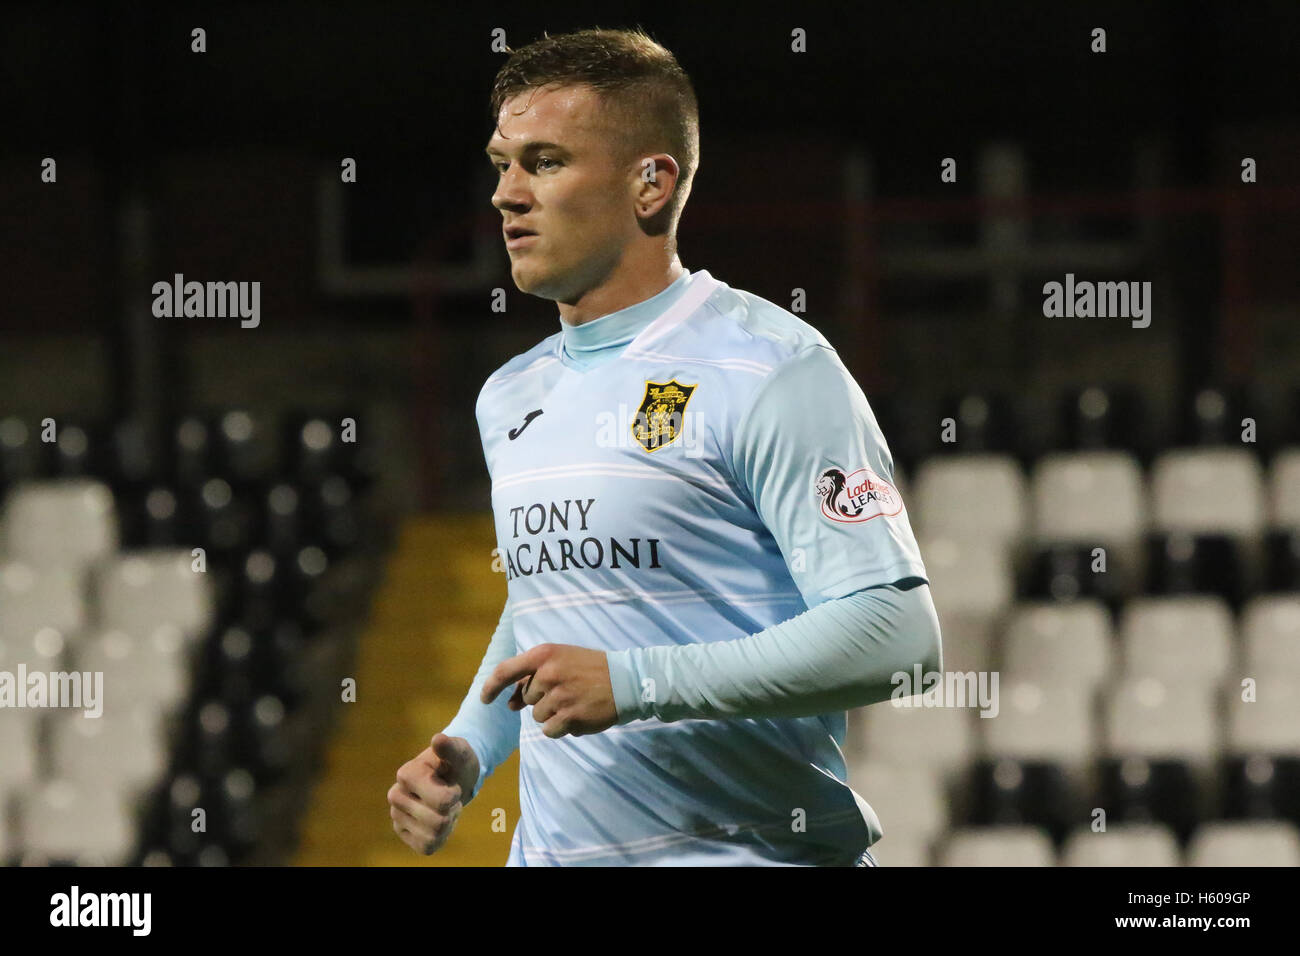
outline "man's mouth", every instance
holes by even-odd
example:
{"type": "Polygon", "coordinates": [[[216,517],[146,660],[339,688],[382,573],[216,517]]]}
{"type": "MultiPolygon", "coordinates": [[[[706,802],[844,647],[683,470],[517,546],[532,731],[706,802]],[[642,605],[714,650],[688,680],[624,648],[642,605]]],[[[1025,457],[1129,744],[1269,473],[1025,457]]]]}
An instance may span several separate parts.
{"type": "Polygon", "coordinates": [[[533,230],[518,226],[508,226],[503,229],[507,249],[511,250],[525,246],[537,238],[537,234],[533,230]]]}

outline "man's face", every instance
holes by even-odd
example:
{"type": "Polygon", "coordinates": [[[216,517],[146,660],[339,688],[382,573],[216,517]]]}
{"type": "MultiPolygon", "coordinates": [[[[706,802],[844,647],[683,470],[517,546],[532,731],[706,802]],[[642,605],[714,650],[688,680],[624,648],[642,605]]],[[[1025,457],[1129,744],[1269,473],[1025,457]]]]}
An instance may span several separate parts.
{"type": "Polygon", "coordinates": [[[620,137],[599,109],[599,94],[585,85],[528,90],[504,102],[486,152],[500,175],[491,203],[503,213],[503,227],[527,230],[533,235],[505,239],[515,282],[520,290],[555,301],[574,302],[587,290],[599,285],[617,264],[626,244],[638,233],[633,208],[637,174],[620,137]]]}

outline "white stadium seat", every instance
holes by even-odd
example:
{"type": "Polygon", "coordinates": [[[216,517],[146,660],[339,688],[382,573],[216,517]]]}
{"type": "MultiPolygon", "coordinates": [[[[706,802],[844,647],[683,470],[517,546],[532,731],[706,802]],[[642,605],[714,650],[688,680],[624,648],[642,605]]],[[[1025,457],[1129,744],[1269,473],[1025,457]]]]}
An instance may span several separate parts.
{"type": "Polygon", "coordinates": [[[1215,687],[1167,683],[1152,677],[1125,678],[1116,686],[1105,703],[1105,726],[1107,749],[1115,757],[1141,757],[1151,759],[1177,759],[1202,762],[1214,759],[1221,750],[1219,717],[1215,687]]]}
{"type": "Polygon", "coordinates": [[[1273,526],[1280,529],[1300,529],[1300,448],[1292,447],[1279,452],[1273,462],[1269,475],[1270,495],[1270,521],[1273,526]]]}
{"type": "Polygon", "coordinates": [[[1140,465],[1132,454],[1119,451],[1052,452],[1040,458],[1032,472],[1033,533],[1037,543],[1110,543],[1136,545],[1147,526],[1146,490],[1140,465]]]}
{"type": "Polygon", "coordinates": [[[52,771],[56,777],[89,788],[108,788],[132,798],[158,779],[167,766],[168,748],[156,711],[146,704],[136,706],[115,715],[107,713],[98,718],[87,717],[79,712],[61,712],[51,720],[50,735],[52,771]]]}
{"type": "Polygon", "coordinates": [[[208,628],[214,614],[214,599],[208,574],[193,570],[191,552],[181,549],[156,549],[125,554],[104,562],[95,580],[101,625],[107,629],[123,630],[129,633],[150,633],[159,625],[172,624],[178,627],[193,641],[208,628]]]}
{"type": "Polygon", "coordinates": [[[1121,651],[1125,677],[1155,677],[1170,683],[1184,682],[1215,683],[1226,673],[1231,662],[1235,627],[1231,609],[1221,598],[1210,596],[1181,596],[1133,599],[1126,604],[1121,615],[1119,627],[1121,651]]]}
{"type": "Polygon", "coordinates": [[[875,844],[870,847],[870,851],[879,866],[898,867],[925,867],[931,864],[931,846],[929,841],[888,832],[875,844]]]}
{"type": "Polygon", "coordinates": [[[970,454],[932,457],[923,461],[917,473],[915,490],[909,510],[918,531],[930,536],[951,536],[983,542],[1013,543],[1021,534],[1025,524],[1026,483],[1019,464],[1012,456],[993,454],[970,454]]]}
{"type": "Polygon", "coordinates": [[[1104,604],[1091,598],[1066,602],[1023,602],[1014,607],[1003,638],[1001,665],[1006,677],[1050,681],[1073,681],[1085,687],[1094,687],[1109,675],[1113,667],[1114,649],[1111,616],[1104,604]]]}
{"type": "Polygon", "coordinates": [[[85,626],[86,610],[82,592],[82,574],[68,567],[38,567],[22,562],[10,561],[0,565],[0,638],[7,640],[22,640],[32,636],[45,627],[55,628],[66,636],[80,632],[85,626]]]}
{"type": "Polygon", "coordinates": [[[1264,674],[1243,676],[1253,677],[1253,700],[1242,700],[1245,689],[1237,679],[1225,682],[1223,690],[1227,724],[1227,749],[1233,754],[1264,754],[1278,756],[1300,756],[1300,678],[1264,674]]]}
{"type": "Polygon", "coordinates": [[[1003,610],[1011,600],[1014,582],[1008,554],[1003,548],[966,541],[947,536],[925,537],[919,542],[930,577],[930,587],[937,611],[944,612],[993,615],[1003,610]]]}
{"type": "MultiPolygon", "coordinates": [[[[45,711],[22,708],[6,708],[0,709],[0,771],[0,797],[17,789],[29,785],[37,778],[39,770],[38,745],[38,719],[45,711]]],[[[3,807],[0,803],[0,825],[3,821],[3,807]]]]}
{"type": "Polygon", "coordinates": [[[950,867],[964,867],[1054,866],[1055,856],[1051,840],[1045,832],[1034,826],[1004,826],[970,827],[958,829],[951,834],[939,853],[939,865],[950,867]]]}
{"type": "Polygon", "coordinates": [[[0,632],[0,668],[13,672],[20,663],[25,664],[29,672],[37,670],[47,672],[61,670],[66,660],[66,642],[62,633],[53,627],[43,627],[34,632],[20,632],[8,637],[0,632]]]}
{"type": "Polygon", "coordinates": [[[948,827],[948,801],[938,773],[921,766],[872,761],[866,761],[849,768],[849,785],[869,803],[878,816],[883,830],[890,836],[925,842],[931,840],[948,827]]]}
{"type": "Polygon", "coordinates": [[[1069,835],[1062,853],[1061,864],[1065,866],[1084,867],[1171,867],[1181,865],[1181,853],[1176,836],[1168,827],[1161,824],[1129,823],[1110,824],[1105,831],[1095,832],[1088,826],[1080,826],[1069,835]]]}
{"type": "Polygon", "coordinates": [[[1005,548],[992,544],[984,545],[949,536],[923,537],[918,542],[929,576],[929,583],[942,633],[944,667],[948,670],[978,670],[987,668],[990,657],[991,628],[1010,603],[1014,594],[1014,578],[1009,554],[1005,548]]]}
{"type": "Polygon", "coordinates": [[[86,565],[116,550],[118,545],[118,530],[112,493],[104,483],[84,478],[71,478],[20,484],[7,496],[0,535],[7,557],[41,567],[63,566],[82,571],[86,565]]]}
{"type": "Polygon", "coordinates": [[[1078,770],[1094,758],[1097,746],[1094,713],[1094,695],[1090,689],[1073,682],[1044,682],[1008,679],[999,683],[999,711],[996,717],[979,719],[978,727],[983,731],[984,753],[990,757],[1001,757],[1030,762],[1051,762],[1072,770],[1078,770]]]}
{"type": "Polygon", "coordinates": [[[1300,832],[1292,823],[1280,821],[1214,821],[1200,826],[1193,834],[1188,847],[1188,865],[1199,867],[1225,867],[1248,866],[1289,867],[1300,866],[1300,832]]]}
{"type": "Polygon", "coordinates": [[[135,821],[120,795],[105,787],[78,787],[66,781],[54,780],[28,790],[20,801],[21,847],[25,862],[72,861],[84,865],[122,865],[128,861],[135,844],[135,821]]]}
{"type": "Polygon", "coordinates": [[[76,656],[78,670],[104,673],[104,711],[111,715],[135,702],[147,701],[168,712],[184,702],[190,688],[189,645],[180,629],[173,625],[161,625],[145,636],[139,637],[115,630],[103,632],[85,643],[76,656]]]}
{"type": "Polygon", "coordinates": [[[975,753],[975,723],[978,710],[952,707],[895,706],[891,700],[850,711],[845,755],[851,760],[862,759],[902,764],[912,763],[945,773],[965,766],[975,753]]]}
{"type": "Polygon", "coordinates": [[[1265,509],[1262,470],[1255,456],[1245,449],[1223,448],[1192,448],[1166,451],[1157,457],[1152,468],[1152,487],[1154,526],[1159,531],[1195,534],[1222,534],[1246,538],[1256,537],[1264,529],[1265,509]]]}
{"type": "Polygon", "coordinates": [[[1244,675],[1269,674],[1300,677],[1300,595],[1267,594],[1258,596],[1249,601],[1243,610],[1241,624],[1244,675]]]}

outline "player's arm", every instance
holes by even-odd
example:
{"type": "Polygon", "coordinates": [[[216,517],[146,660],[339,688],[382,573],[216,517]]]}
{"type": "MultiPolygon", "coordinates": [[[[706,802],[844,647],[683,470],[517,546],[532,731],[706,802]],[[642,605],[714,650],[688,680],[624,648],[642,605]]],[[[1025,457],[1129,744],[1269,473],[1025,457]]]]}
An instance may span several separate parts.
{"type": "Polygon", "coordinates": [[[479,772],[472,790],[462,802],[467,803],[477,794],[486,778],[519,746],[520,713],[510,710],[507,699],[498,699],[489,704],[482,703],[480,693],[484,684],[499,664],[517,653],[510,605],[507,601],[496,630],[490,641],[479,668],[455,716],[442,733],[450,737],[460,737],[467,740],[478,760],[479,772]]]}
{"type": "Polygon", "coordinates": [[[763,382],[737,427],[731,452],[732,472],[775,539],[810,610],[746,638],[724,642],[649,647],[609,653],[608,660],[619,724],[651,715],[660,719],[805,716],[852,708],[890,698],[894,674],[942,670],[941,634],[919,551],[899,498],[871,501],[854,515],[855,504],[842,497],[831,499],[827,516],[818,491],[818,478],[833,467],[848,475],[863,468],[892,485],[893,463],[868,402],[833,350],[813,345],[780,366],[763,382]]]}
{"type": "Polygon", "coordinates": [[[651,716],[666,722],[690,718],[729,718],[800,717],[846,710],[889,699],[898,685],[894,675],[901,673],[911,679],[916,665],[925,673],[942,670],[940,631],[928,585],[922,583],[905,589],[895,585],[868,588],[830,601],[746,638],[723,642],[649,647],[609,653],[608,660],[619,724],[651,716]]]}

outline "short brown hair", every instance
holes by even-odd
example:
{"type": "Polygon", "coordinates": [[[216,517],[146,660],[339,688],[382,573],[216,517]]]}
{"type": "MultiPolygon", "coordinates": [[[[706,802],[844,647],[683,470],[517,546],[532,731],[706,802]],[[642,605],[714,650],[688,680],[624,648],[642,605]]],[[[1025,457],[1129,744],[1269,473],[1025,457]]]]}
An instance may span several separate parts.
{"type": "Polygon", "coordinates": [[[610,110],[618,128],[626,131],[625,142],[628,153],[648,148],[670,153],[681,167],[677,186],[654,231],[674,233],[699,163],[698,103],[690,80],[672,53],[640,29],[594,29],[544,37],[511,53],[495,78],[491,96],[492,122],[496,122],[504,102],[524,91],[549,85],[569,86],[588,85],[601,95],[602,104],[610,110]]]}

